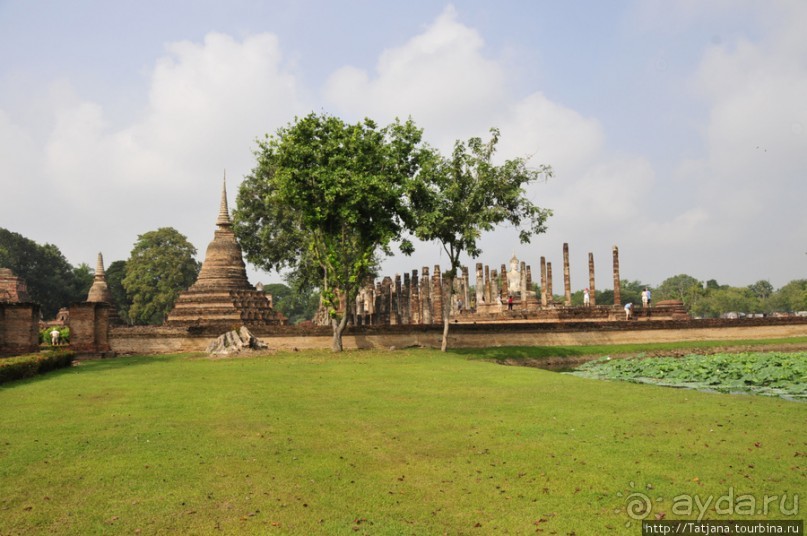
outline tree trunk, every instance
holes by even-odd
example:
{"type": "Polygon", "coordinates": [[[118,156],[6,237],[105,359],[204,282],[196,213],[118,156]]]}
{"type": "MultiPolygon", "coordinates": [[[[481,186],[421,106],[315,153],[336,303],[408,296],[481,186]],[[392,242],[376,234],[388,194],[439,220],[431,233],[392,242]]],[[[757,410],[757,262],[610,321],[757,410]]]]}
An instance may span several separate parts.
{"type": "Polygon", "coordinates": [[[336,318],[332,318],[333,335],[332,344],[331,348],[332,352],[339,352],[343,351],[342,334],[347,323],[347,314],[344,314],[338,322],[336,318]]]}

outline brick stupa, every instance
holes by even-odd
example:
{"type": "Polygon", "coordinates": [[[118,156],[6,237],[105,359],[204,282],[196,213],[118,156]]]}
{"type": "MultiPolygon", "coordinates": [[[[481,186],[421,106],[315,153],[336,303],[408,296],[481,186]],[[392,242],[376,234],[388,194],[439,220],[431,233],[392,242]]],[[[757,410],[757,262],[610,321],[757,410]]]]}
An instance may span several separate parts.
{"type": "Polygon", "coordinates": [[[111,305],[110,316],[110,322],[114,324],[123,323],[118,314],[114,299],[107,283],[105,273],[102,253],[99,252],[98,254],[93,283],[89,291],[85,302],[104,303],[111,305]]]}
{"type": "Polygon", "coordinates": [[[187,290],[181,293],[166,320],[168,326],[185,327],[196,326],[227,331],[245,325],[249,328],[283,324],[285,320],[283,315],[273,310],[267,296],[249,283],[241,249],[233,232],[227,204],[226,183],[223,187],[219,213],[216,223],[217,227],[212,241],[207,248],[204,261],[196,282],[187,290]]]}
{"type": "Polygon", "coordinates": [[[28,294],[26,282],[14,274],[11,269],[5,268],[0,268],[0,302],[13,303],[25,303],[30,302],[30,298],[28,294]]]}

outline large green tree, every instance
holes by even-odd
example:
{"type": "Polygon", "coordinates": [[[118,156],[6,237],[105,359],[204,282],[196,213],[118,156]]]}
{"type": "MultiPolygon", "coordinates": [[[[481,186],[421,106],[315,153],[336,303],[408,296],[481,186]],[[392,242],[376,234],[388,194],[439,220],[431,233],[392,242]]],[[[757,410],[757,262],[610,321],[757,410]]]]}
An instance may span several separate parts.
{"type": "Polygon", "coordinates": [[[265,293],[272,295],[273,303],[274,308],[283,314],[291,325],[299,323],[306,320],[313,320],[319,305],[319,292],[305,288],[294,288],[284,284],[276,283],[265,285],[263,289],[265,293]]]}
{"type": "Polygon", "coordinates": [[[700,299],[704,296],[704,286],[702,282],[687,274],[680,274],[666,279],[657,287],[653,297],[654,302],[665,300],[678,300],[683,302],[685,306],[692,307],[700,299]]]}
{"type": "Polygon", "coordinates": [[[128,312],[131,305],[131,301],[128,296],[123,286],[123,280],[126,275],[126,261],[119,260],[111,263],[105,270],[107,284],[111,293],[121,319],[128,323],[129,319],[128,312]]]}
{"type": "Polygon", "coordinates": [[[186,237],[173,228],[168,227],[159,229],[140,235],[126,264],[126,275],[121,282],[131,303],[128,313],[130,321],[137,324],[161,324],[172,308],[180,292],[188,287],[195,281],[201,265],[194,258],[197,249],[188,241],[186,237]]]}
{"type": "Polygon", "coordinates": [[[792,312],[807,311],[807,279],[800,279],[791,281],[775,292],[771,297],[771,302],[776,311],[792,312]]]}
{"type": "Polygon", "coordinates": [[[15,232],[0,227],[0,267],[9,268],[26,283],[31,300],[39,304],[44,318],[53,318],[61,307],[67,306],[71,303],[85,300],[93,278],[92,272],[86,263],[75,268],[68,262],[57,246],[50,244],[41,245],[15,232]]]}
{"type": "MultiPolygon", "coordinates": [[[[411,121],[394,123],[381,129],[369,118],[357,124],[348,124],[333,116],[313,113],[279,129],[276,133],[258,142],[257,165],[241,185],[234,214],[234,228],[248,260],[259,267],[278,270],[289,268],[311,284],[317,279],[333,330],[332,350],[341,352],[343,331],[348,320],[347,305],[353,303],[359,288],[373,272],[379,252],[389,253],[391,244],[401,236],[406,214],[404,208],[406,185],[419,170],[421,155],[427,152],[421,145],[421,132],[411,121]]],[[[404,249],[411,250],[411,245],[404,242],[404,249]]]]}
{"type": "Polygon", "coordinates": [[[457,141],[450,157],[425,159],[423,170],[412,183],[409,191],[412,214],[412,231],[418,239],[440,243],[447,255],[451,267],[443,273],[449,299],[445,300],[442,315],[444,328],[441,347],[444,352],[447,347],[450,303],[461,255],[466,254],[475,259],[482,253],[478,241],[484,232],[493,230],[497,225],[507,222],[520,230],[519,237],[522,243],[529,242],[531,236],[546,231],[545,223],[552,211],[535,206],[526,196],[525,187],[539,179],[551,176],[553,170],[544,164],[531,169],[524,158],[511,159],[495,166],[493,159],[499,139],[499,130],[491,129],[491,138],[486,142],[476,136],[465,142],[457,141]]]}
{"type": "Polygon", "coordinates": [[[742,313],[755,313],[762,312],[762,305],[761,300],[757,298],[749,287],[737,287],[723,286],[715,289],[708,289],[703,296],[694,303],[690,310],[695,317],[715,318],[727,313],[735,312],[742,313]]]}

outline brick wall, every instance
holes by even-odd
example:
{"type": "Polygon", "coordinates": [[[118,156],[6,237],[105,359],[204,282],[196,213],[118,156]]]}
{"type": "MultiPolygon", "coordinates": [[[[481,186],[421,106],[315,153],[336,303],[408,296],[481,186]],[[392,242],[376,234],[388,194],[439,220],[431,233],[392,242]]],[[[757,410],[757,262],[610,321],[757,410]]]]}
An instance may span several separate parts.
{"type": "MultiPolygon", "coordinates": [[[[543,346],[644,343],[708,340],[734,340],[807,336],[807,318],[769,319],[691,320],[646,322],[624,321],[592,322],[521,323],[461,324],[452,325],[449,334],[449,348],[511,346],[543,346]]],[[[144,327],[113,327],[110,332],[110,347],[113,352],[124,354],[153,354],[203,351],[221,333],[210,330],[191,330],[176,328],[144,327]]],[[[443,327],[435,325],[349,327],[342,338],[345,349],[398,348],[418,346],[440,348],[443,327]]],[[[331,344],[331,329],[318,327],[282,326],[251,331],[272,349],[281,350],[329,349],[331,344]]]]}
{"type": "Polygon", "coordinates": [[[69,308],[70,348],[79,353],[100,354],[110,351],[109,335],[110,323],[110,304],[96,302],[72,303],[69,308]]]}
{"type": "Polygon", "coordinates": [[[38,305],[29,303],[0,303],[0,355],[19,355],[38,351],[39,346],[38,327],[40,309],[38,305]]]}

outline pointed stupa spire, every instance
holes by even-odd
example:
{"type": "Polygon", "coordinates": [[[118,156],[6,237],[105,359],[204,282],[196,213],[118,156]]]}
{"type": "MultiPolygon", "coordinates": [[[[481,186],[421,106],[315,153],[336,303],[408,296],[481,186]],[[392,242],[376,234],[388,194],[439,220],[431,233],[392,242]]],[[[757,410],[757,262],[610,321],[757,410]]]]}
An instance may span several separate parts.
{"type": "Polygon", "coordinates": [[[86,301],[91,302],[104,302],[112,304],[114,302],[106,281],[102,253],[99,252],[98,254],[93,283],[88,293],[86,301]]]}
{"type": "Polygon", "coordinates": [[[98,278],[100,274],[100,276],[105,276],[105,273],[102,253],[100,251],[98,254],[95,273],[95,277],[98,278]]]}
{"type": "Polygon", "coordinates": [[[230,219],[228,208],[227,200],[226,183],[226,172],[225,172],[223,181],[222,194],[219,213],[216,223],[218,227],[229,227],[232,223],[230,219]]]}

